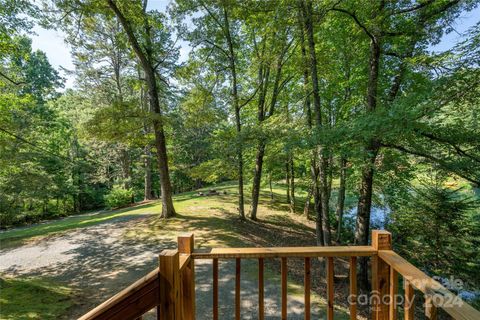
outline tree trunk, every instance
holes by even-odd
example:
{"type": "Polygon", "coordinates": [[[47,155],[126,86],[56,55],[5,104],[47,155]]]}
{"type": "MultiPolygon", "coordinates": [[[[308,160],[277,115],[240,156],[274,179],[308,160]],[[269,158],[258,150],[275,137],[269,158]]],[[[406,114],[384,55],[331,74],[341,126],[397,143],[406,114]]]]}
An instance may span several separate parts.
{"type": "MultiPolygon", "coordinates": [[[[323,238],[325,245],[330,246],[331,244],[331,238],[329,212],[329,190],[328,192],[327,160],[325,156],[321,154],[319,164],[319,176],[320,190],[321,206],[322,228],[323,238]]],[[[320,153],[324,153],[323,152],[320,148],[320,153]]]]}
{"type": "Polygon", "coordinates": [[[289,158],[290,178],[290,210],[293,214],[295,211],[295,181],[294,166],[293,157],[291,154],[289,158]]]}
{"type": "MultiPolygon", "coordinates": [[[[315,50],[315,46],[313,24],[312,18],[313,14],[312,1],[300,1],[304,25],[305,25],[307,40],[309,50],[309,63],[312,86],[313,101],[315,120],[315,127],[319,130],[322,126],[322,121],[320,97],[318,79],[317,63],[315,50]]],[[[318,145],[318,153],[319,158],[318,169],[319,186],[321,206],[321,214],[322,238],[325,245],[330,245],[329,209],[329,205],[327,171],[327,163],[322,146],[318,145]]],[[[319,222],[317,220],[317,226],[319,226],[319,222]]]]}
{"type": "MultiPolygon", "coordinates": [[[[368,245],[368,241],[370,224],[370,215],[374,174],[374,167],[377,155],[380,147],[380,143],[377,139],[373,138],[367,144],[364,150],[365,157],[363,166],[357,210],[357,214],[355,236],[355,245],[368,245]]],[[[369,77],[367,89],[367,111],[371,112],[375,111],[377,104],[378,78],[381,48],[378,39],[374,37],[371,40],[370,47],[369,70],[369,77]]],[[[368,267],[366,259],[360,259],[359,278],[359,284],[362,289],[367,291],[369,287],[368,278],[368,267]]]]}
{"type": "Polygon", "coordinates": [[[237,80],[236,65],[233,41],[230,32],[230,28],[227,10],[225,3],[223,7],[225,34],[226,34],[229,56],[229,65],[232,81],[232,90],[233,104],[235,115],[235,122],[238,140],[237,143],[237,163],[238,185],[238,205],[239,215],[241,219],[245,219],[244,203],[243,176],[243,142],[240,141],[241,135],[241,129],[240,106],[239,101],[237,80]]]}
{"type": "MultiPolygon", "coordinates": [[[[265,150],[265,143],[262,141],[260,141],[257,150],[255,168],[255,172],[253,181],[252,196],[252,201],[250,215],[251,220],[257,220],[257,210],[259,198],[262,171],[263,161],[265,150]]],[[[271,187],[271,178],[270,180],[270,189],[271,187]]]]}
{"type": "Polygon", "coordinates": [[[323,230],[322,218],[321,213],[322,213],[321,202],[321,197],[318,188],[315,188],[314,196],[314,200],[316,225],[316,241],[317,245],[322,246],[326,245],[325,244],[323,230]]]}
{"type": "Polygon", "coordinates": [[[275,199],[274,198],[272,184],[272,175],[270,171],[269,176],[269,180],[270,196],[271,200],[275,199]]]}
{"type": "MultiPolygon", "coordinates": [[[[250,213],[250,218],[253,220],[257,220],[257,211],[259,199],[260,188],[262,172],[263,162],[265,151],[266,144],[265,139],[261,137],[258,143],[256,156],[255,169],[252,190],[252,199],[250,213]]],[[[265,102],[267,90],[267,85],[269,74],[270,69],[267,65],[266,69],[263,62],[260,65],[258,73],[258,84],[260,93],[259,98],[257,110],[257,115],[258,125],[260,126],[265,119],[265,102]]],[[[262,52],[263,55],[265,49],[265,41],[262,52]]]]}
{"type": "Polygon", "coordinates": [[[314,191],[314,186],[312,185],[309,189],[307,195],[304,205],[303,215],[304,214],[309,220],[309,215],[311,199],[314,191]]]}
{"type": "Polygon", "coordinates": [[[317,157],[312,157],[312,159],[310,167],[313,184],[313,188],[314,208],[316,223],[316,241],[317,245],[324,246],[325,244],[322,229],[323,231],[322,224],[322,219],[321,198],[319,189],[318,176],[318,168],[315,159],[317,157]]]}
{"type": "MultiPolygon", "coordinates": [[[[167,218],[175,216],[176,213],[173,205],[171,184],[169,175],[168,160],[165,135],[161,118],[155,117],[153,123],[155,138],[155,143],[157,151],[158,164],[160,176],[160,181],[162,204],[162,217],[167,218]]],[[[153,104],[152,109],[161,117],[160,107],[157,92],[155,78],[151,81],[147,80],[149,87],[150,103],[153,104]]]]}
{"type": "Polygon", "coordinates": [[[130,24],[130,23],[119,9],[113,0],[108,0],[108,4],[119,20],[123,27],[127,35],[129,42],[141,64],[144,71],[148,90],[151,109],[155,114],[153,118],[153,123],[155,138],[155,145],[157,150],[158,164],[159,168],[162,199],[162,217],[167,218],[176,215],[172,198],[172,191],[169,174],[167,150],[161,110],[158,93],[154,66],[154,61],[150,55],[152,50],[151,37],[150,32],[151,28],[148,23],[148,19],[144,16],[145,26],[145,37],[147,49],[146,52],[142,49],[130,24]]]}
{"type": "Polygon", "coordinates": [[[345,201],[346,187],[346,170],[347,160],[345,157],[341,157],[340,162],[340,181],[338,193],[336,211],[337,223],[336,238],[336,242],[338,243],[340,242],[340,238],[342,227],[345,201]]]}
{"type": "MultiPolygon", "coordinates": [[[[304,90],[305,100],[304,100],[307,125],[311,132],[313,126],[313,122],[311,106],[311,102],[309,84],[309,67],[310,65],[305,43],[306,16],[307,14],[304,0],[299,0],[299,6],[302,10],[299,10],[298,17],[300,41],[303,64],[303,70],[304,90]]],[[[316,158],[317,158],[316,150],[312,150],[312,154],[310,164],[310,170],[312,182],[312,193],[314,201],[314,210],[316,222],[316,244],[323,246],[324,244],[322,229],[321,208],[318,175],[318,170],[316,158]]]]}
{"type": "MultiPolygon", "coordinates": [[[[120,150],[120,161],[122,166],[123,186],[125,190],[129,190],[131,183],[131,163],[130,156],[127,149],[126,150],[126,146],[122,146],[120,150]]],[[[134,201],[134,196],[132,195],[131,203],[135,202],[134,201]]]]}
{"type": "MultiPolygon", "coordinates": [[[[290,172],[289,163],[288,159],[285,163],[286,185],[286,196],[287,202],[290,206],[291,203],[290,194],[290,172]]],[[[291,207],[290,208],[291,210],[291,207]]]]}
{"type": "Polygon", "coordinates": [[[151,154],[148,146],[147,145],[144,149],[144,200],[150,200],[154,199],[154,197],[152,187],[152,177],[151,158],[151,154]]]}

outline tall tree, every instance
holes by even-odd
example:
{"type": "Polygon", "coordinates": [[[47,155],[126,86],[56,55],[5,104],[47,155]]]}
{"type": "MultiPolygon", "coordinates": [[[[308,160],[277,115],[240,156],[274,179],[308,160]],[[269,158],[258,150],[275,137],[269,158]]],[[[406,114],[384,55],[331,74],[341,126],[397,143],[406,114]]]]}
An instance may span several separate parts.
{"type": "MultiPolygon", "coordinates": [[[[289,35],[283,19],[289,17],[284,10],[278,8],[271,13],[269,12],[261,17],[256,16],[253,25],[251,26],[254,50],[254,56],[257,60],[255,67],[258,71],[258,84],[256,89],[258,98],[257,107],[257,126],[261,129],[265,120],[269,119],[275,112],[278,101],[278,97],[285,85],[291,78],[291,76],[284,76],[283,71],[285,64],[290,57],[288,53],[291,48],[292,41],[287,40],[289,35]],[[264,35],[259,44],[255,38],[258,37],[255,33],[258,28],[258,20],[264,21],[265,28],[257,31],[264,35]],[[280,35],[274,35],[274,31],[283,28],[284,28],[280,35]],[[271,19],[276,22],[272,25],[265,23],[271,19]]],[[[252,199],[250,211],[250,218],[256,221],[261,183],[262,173],[265,150],[267,146],[268,139],[266,139],[265,134],[261,134],[257,146],[255,161],[255,168],[252,186],[252,199]]]]}
{"type": "Polygon", "coordinates": [[[118,3],[113,0],[108,0],[108,5],[113,12],[117,17],[124,29],[132,48],[140,62],[144,72],[149,94],[149,102],[152,110],[155,114],[152,119],[154,130],[160,176],[161,193],[162,203],[162,217],[167,218],[175,215],[175,211],[172,199],[172,188],[169,173],[168,160],[164,125],[158,92],[158,82],[157,69],[159,65],[158,61],[154,58],[154,35],[152,31],[152,21],[147,12],[147,0],[140,6],[137,2],[136,4],[118,3]]]}
{"type": "MultiPolygon", "coordinates": [[[[308,1],[301,1],[300,6],[306,31],[306,37],[309,56],[309,64],[311,79],[313,100],[314,112],[314,121],[317,132],[321,130],[323,126],[318,75],[317,60],[315,48],[314,26],[313,19],[314,14],[312,1],[306,0],[308,1]]],[[[327,173],[328,169],[328,164],[326,150],[320,141],[317,145],[318,159],[318,172],[320,196],[321,217],[316,217],[321,219],[321,223],[322,235],[324,245],[331,245],[331,241],[329,211],[329,196],[328,177],[327,173]]],[[[322,240],[317,238],[317,242],[322,240]]]]}
{"type": "MultiPolygon", "coordinates": [[[[418,44],[427,42],[441,32],[441,27],[436,23],[440,21],[448,21],[458,14],[459,6],[459,1],[426,2],[425,4],[407,7],[402,4],[391,5],[381,1],[375,1],[368,6],[368,10],[361,11],[361,17],[355,9],[361,4],[349,2],[335,5],[332,10],[349,16],[364,33],[369,41],[368,76],[365,110],[366,114],[375,114],[378,110],[391,106],[394,102],[400,90],[405,77],[405,60],[412,57],[418,44]],[[391,55],[399,59],[399,65],[394,76],[385,77],[385,72],[381,70],[383,63],[388,63],[389,59],[384,58],[391,55]],[[386,95],[379,90],[387,86],[386,95]]],[[[363,165],[361,169],[361,179],[359,193],[355,234],[355,244],[364,245],[368,243],[374,179],[376,161],[382,145],[381,137],[372,131],[365,140],[363,165]]],[[[359,272],[362,288],[368,288],[367,267],[366,261],[364,258],[359,272]]]]}

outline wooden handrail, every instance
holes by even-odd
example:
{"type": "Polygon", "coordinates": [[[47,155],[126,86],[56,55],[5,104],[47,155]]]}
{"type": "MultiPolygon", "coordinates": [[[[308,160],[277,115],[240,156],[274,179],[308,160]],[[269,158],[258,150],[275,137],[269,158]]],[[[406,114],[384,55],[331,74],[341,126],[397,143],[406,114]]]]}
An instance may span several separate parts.
{"type": "Polygon", "coordinates": [[[157,268],[128,287],[96,307],[78,319],[81,320],[122,319],[134,319],[142,315],[153,308],[157,305],[159,288],[158,274],[159,270],[157,268]]]}
{"type": "MultiPolygon", "coordinates": [[[[112,297],[96,307],[77,320],[100,320],[107,319],[111,320],[140,319],[142,315],[161,304],[162,287],[167,279],[163,273],[161,277],[158,275],[166,270],[160,267],[152,271],[112,297]]],[[[180,274],[183,284],[176,283],[184,289],[181,294],[191,299],[184,299],[182,307],[191,311],[182,318],[187,319],[194,319],[193,311],[195,307],[194,304],[194,288],[192,284],[194,282],[193,269],[193,261],[190,254],[193,249],[193,235],[187,236],[180,236],[178,240],[181,251],[177,253],[178,261],[177,259],[178,267],[174,270],[170,270],[176,274],[180,274]],[[191,249],[186,247],[191,245],[191,249]]],[[[169,256],[170,250],[164,250],[160,256],[160,261],[162,261],[162,257],[169,256]]]]}
{"type": "Polygon", "coordinates": [[[480,312],[468,304],[460,300],[456,304],[454,299],[461,299],[448,290],[438,282],[433,279],[411,264],[406,260],[391,250],[378,250],[378,257],[387,263],[392,268],[401,275],[413,286],[427,296],[432,297],[436,295],[444,298],[440,299],[448,303],[444,304],[439,303],[439,299],[432,298],[431,301],[435,306],[442,309],[455,319],[460,320],[476,320],[480,319],[480,312]]]}
{"type": "Polygon", "coordinates": [[[266,258],[299,257],[297,258],[314,257],[339,257],[362,256],[372,256],[376,254],[377,250],[370,246],[334,246],[330,247],[281,247],[259,248],[255,247],[245,248],[219,248],[197,249],[192,254],[193,259],[229,259],[238,258],[245,259],[266,258]]]}
{"type": "MultiPolygon", "coordinates": [[[[281,282],[282,286],[281,309],[282,319],[287,319],[288,296],[287,291],[287,259],[303,258],[305,274],[305,319],[310,320],[310,258],[327,257],[327,298],[328,304],[327,319],[333,319],[334,301],[334,257],[350,257],[350,296],[356,300],[357,294],[356,271],[357,257],[372,257],[372,294],[378,294],[381,299],[374,299],[372,307],[372,320],[396,320],[396,304],[386,304],[382,297],[389,296],[393,301],[397,294],[398,276],[404,276],[405,296],[412,299],[414,287],[425,294],[425,312],[429,320],[436,319],[436,308],[442,308],[456,320],[480,320],[480,312],[466,303],[445,305],[434,297],[439,296],[449,302],[459,298],[414,266],[391,250],[391,233],[376,229],[372,233],[372,246],[302,247],[248,248],[226,248],[194,249],[194,236],[190,234],[178,237],[178,250],[163,250],[159,257],[159,267],[78,319],[81,320],[121,319],[126,320],[140,319],[143,314],[156,307],[158,319],[195,320],[195,283],[194,260],[199,259],[211,259],[213,263],[213,318],[218,320],[218,294],[219,290],[218,273],[219,259],[232,259],[236,260],[235,283],[235,319],[241,319],[241,278],[241,259],[258,259],[259,271],[259,319],[264,319],[264,259],[281,258],[281,282]]],[[[408,303],[405,307],[405,320],[414,319],[414,306],[408,303]]],[[[350,319],[357,319],[357,305],[353,300],[350,309],[350,319]]]]}

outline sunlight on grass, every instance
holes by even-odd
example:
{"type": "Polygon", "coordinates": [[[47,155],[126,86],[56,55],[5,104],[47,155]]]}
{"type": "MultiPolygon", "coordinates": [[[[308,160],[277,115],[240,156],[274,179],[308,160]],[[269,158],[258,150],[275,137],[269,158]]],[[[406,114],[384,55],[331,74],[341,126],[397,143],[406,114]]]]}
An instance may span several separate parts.
{"type": "Polygon", "coordinates": [[[85,227],[95,225],[104,222],[108,222],[113,219],[135,215],[141,215],[158,214],[161,209],[161,205],[158,203],[146,203],[134,207],[110,211],[92,213],[81,215],[68,217],[64,219],[45,223],[23,228],[9,230],[0,233],[0,239],[2,247],[3,247],[9,244],[8,242],[13,242],[28,238],[39,236],[43,236],[54,233],[81,227],[85,227]]]}
{"type": "MultiPolygon", "coordinates": [[[[59,220],[22,228],[5,231],[0,233],[0,244],[2,248],[18,245],[30,238],[45,236],[73,229],[87,227],[99,224],[140,216],[151,217],[151,222],[148,228],[141,230],[128,231],[127,236],[133,236],[138,232],[138,236],[147,238],[155,235],[154,233],[162,232],[163,235],[181,232],[187,222],[194,216],[198,224],[203,218],[208,225],[203,226],[205,230],[217,229],[222,230],[221,236],[217,237],[217,241],[210,241],[209,245],[217,245],[221,244],[234,245],[241,242],[235,240],[238,236],[236,230],[229,227],[231,218],[237,216],[237,186],[231,182],[225,182],[218,185],[180,194],[174,196],[174,205],[179,216],[168,221],[168,228],[166,228],[167,222],[157,218],[161,211],[161,201],[156,201],[122,209],[107,211],[101,211],[69,217],[59,220]],[[210,189],[214,189],[222,193],[226,191],[227,195],[223,195],[198,197],[198,191],[206,191],[210,189]]],[[[281,202],[285,194],[285,185],[281,183],[276,183],[273,190],[275,200],[271,201],[269,190],[263,188],[260,199],[261,209],[258,211],[266,216],[279,211],[287,211],[289,206],[281,202]]],[[[307,194],[299,188],[297,192],[299,200],[307,194]]],[[[247,212],[250,204],[247,191],[245,207],[247,212]]]]}
{"type": "Polygon", "coordinates": [[[51,319],[60,319],[73,304],[71,289],[56,284],[48,281],[28,278],[20,279],[0,278],[0,289],[1,293],[0,302],[0,319],[7,320],[38,319],[46,320],[51,319]]]}

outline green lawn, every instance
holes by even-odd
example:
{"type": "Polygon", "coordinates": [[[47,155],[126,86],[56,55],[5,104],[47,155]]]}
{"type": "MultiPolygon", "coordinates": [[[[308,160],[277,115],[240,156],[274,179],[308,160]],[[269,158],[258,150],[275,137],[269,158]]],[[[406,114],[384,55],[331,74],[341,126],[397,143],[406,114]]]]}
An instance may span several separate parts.
{"type": "Polygon", "coordinates": [[[72,294],[72,290],[49,281],[37,279],[25,278],[22,279],[0,278],[0,319],[7,320],[40,319],[44,320],[55,319],[59,319],[59,315],[65,314],[68,309],[73,305],[72,294]]]}
{"type": "Polygon", "coordinates": [[[0,242],[2,247],[10,245],[19,241],[38,236],[43,236],[76,228],[86,227],[105,222],[107,222],[113,219],[135,215],[146,215],[160,212],[161,206],[157,203],[150,203],[123,209],[72,216],[59,220],[47,222],[32,226],[8,230],[0,233],[0,242]]]}
{"type": "MultiPolygon", "coordinates": [[[[6,247],[21,244],[22,241],[35,237],[44,236],[77,228],[87,227],[106,222],[123,217],[127,218],[132,216],[149,215],[158,215],[161,211],[161,203],[157,201],[117,210],[101,211],[68,217],[60,220],[52,221],[39,224],[28,227],[16,228],[9,230],[0,233],[0,247],[6,247]]],[[[237,188],[233,183],[224,183],[213,187],[205,188],[199,190],[207,190],[211,188],[221,191],[227,191],[227,196],[207,197],[197,197],[197,191],[179,194],[174,196],[174,204],[177,212],[187,214],[198,201],[209,208],[216,206],[224,206],[232,209],[236,208],[235,199],[237,188]]],[[[278,201],[285,193],[285,186],[278,184],[273,191],[278,201]]],[[[276,209],[287,209],[287,204],[278,204],[276,209]]],[[[298,190],[299,200],[306,193],[298,190]]],[[[297,210],[302,211],[302,206],[300,201],[297,210]]],[[[264,190],[264,198],[268,198],[267,190],[264,190]]],[[[244,209],[248,210],[248,198],[244,209]]],[[[246,189],[247,197],[249,193],[246,189]]]]}

